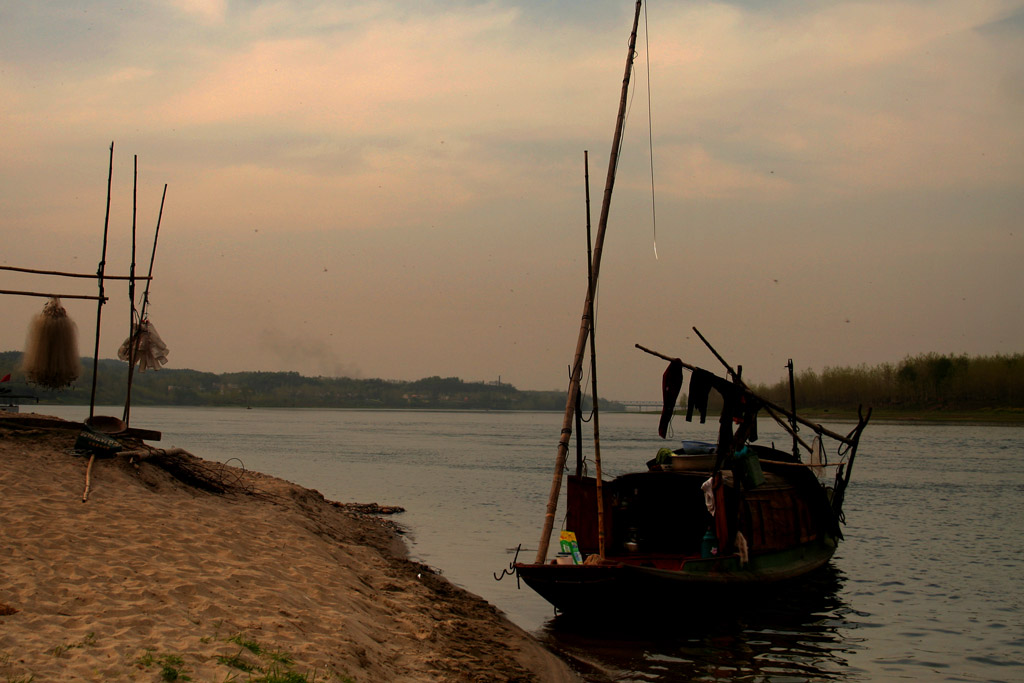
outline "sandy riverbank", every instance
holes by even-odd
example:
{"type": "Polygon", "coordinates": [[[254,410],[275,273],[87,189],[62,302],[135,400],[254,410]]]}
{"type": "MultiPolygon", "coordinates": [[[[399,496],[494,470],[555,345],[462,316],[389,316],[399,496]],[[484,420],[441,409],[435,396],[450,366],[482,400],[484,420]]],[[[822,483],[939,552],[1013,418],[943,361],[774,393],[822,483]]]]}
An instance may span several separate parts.
{"type": "Polygon", "coordinates": [[[577,681],[565,664],[488,604],[404,557],[402,543],[379,519],[324,500],[320,494],[275,478],[184,456],[175,463],[121,455],[94,461],[88,502],[83,502],[87,458],[73,452],[78,430],[16,427],[0,414],[0,681],[162,681],[177,673],[195,681],[259,681],[272,672],[308,675],[308,681],[577,681]],[[191,471],[225,489],[216,493],[181,479],[191,471]]]}

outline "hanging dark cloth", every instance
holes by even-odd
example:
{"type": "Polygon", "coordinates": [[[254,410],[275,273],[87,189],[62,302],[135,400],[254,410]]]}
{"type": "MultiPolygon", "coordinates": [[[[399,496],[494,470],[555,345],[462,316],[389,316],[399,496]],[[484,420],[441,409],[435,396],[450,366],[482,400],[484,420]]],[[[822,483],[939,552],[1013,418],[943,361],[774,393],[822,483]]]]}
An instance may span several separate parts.
{"type": "Polygon", "coordinates": [[[746,426],[744,441],[754,442],[758,440],[757,427],[757,415],[760,409],[760,405],[753,401],[748,401],[745,394],[740,400],[740,409],[737,417],[734,417],[734,422],[746,426]]]}
{"type": "Polygon", "coordinates": [[[691,422],[695,407],[700,414],[700,423],[705,423],[707,411],[707,406],[709,394],[715,380],[715,376],[712,373],[696,368],[692,370],[688,393],[688,400],[686,420],[691,422]]]}
{"type": "Polygon", "coordinates": [[[663,375],[662,383],[663,401],[663,409],[660,420],[658,432],[660,437],[665,438],[668,426],[674,411],[675,406],[682,384],[682,360],[673,358],[663,375]]]}

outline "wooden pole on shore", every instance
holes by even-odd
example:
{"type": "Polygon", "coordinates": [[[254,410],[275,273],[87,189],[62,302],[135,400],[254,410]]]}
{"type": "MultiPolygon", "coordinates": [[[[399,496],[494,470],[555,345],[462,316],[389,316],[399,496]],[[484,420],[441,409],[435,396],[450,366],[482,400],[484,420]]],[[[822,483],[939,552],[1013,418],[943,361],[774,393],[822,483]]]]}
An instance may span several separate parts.
{"type": "Polygon", "coordinates": [[[128,290],[129,302],[128,368],[125,407],[123,413],[123,421],[128,425],[130,408],[132,380],[137,351],[137,346],[133,338],[136,328],[135,281],[137,229],[137,178],[138,174],[137,155],[134,155],[133,180],[133,200],[131,253],[129,286],[128,290]]]}
{"type": "MultiPolygon", "coordinates": [[[[49,298],[57,297],[63,299],[72,299],[99,300],[101,297],[93,295],[59,294],[52,293],[36,292],[13,290],[0,290],[0,294],[11,295],[29,296],[49,298]]],[[[103,297],[104,302],[107,299],[103,297]]]]}
{"type": "Polygon", "coordinates": [[[90,418],[94,417],[98,367],[99,345],[100,340],[102,307],[106,300],[104,296],[104,276],[110,213],[111,192],[114,142],[110,144],[106,206],[101,259],[98,266],[97,275],[99,293],[98,297],[93,369],[89,414],[90,418]]]}
{"type": "MultiPolygon", "coordinates": [[[[579,393],[582,370],[583,356],[590,330],[588,315],[591,305],[591,286],[588,285],[586,298],[573,362],[564,418],[556,455],[556,460],[552,483],[536,559],[536,564],[543,564],[546,559],[561,486],[576,399],[579,393]]],[[[592,261],[593,279],[596,286],[599,277],[601,258],[617,164],[622,131],[624,124],[629,85],[633,63],[642,0],[637,0],[635,15],[631,32],[616,124],[609,160],[607,176],[592,261]]]]}
{"type": "MultiPolygon", "coordinates": [[[[167,184],[165,183],[163,190],[155,231],[151,255],[142,302],[139,309],[138,321],[140,328],[147,315],[149,291],[152,280],[152,275],[166,195],[167,191],[167,184]]],[[[130,424],[130,416],[131,394],[134,367],[139,351],[140,338],[134,338],[130,336],[130,364],[128,372],[128,382],[123,419],[126,425],[130,424]]],[[[133,271],[134,269],[134,245],[133,247],[133,271]]],[[[134,298],[132,311],[134,315],[134,298]]]]}
{"type": "MultiPolygon", "coordinates": [[[[0,265],[0,270],[33,274],[50,275],[77,278],[92,279],[96,279],[96,273],[72,273],[57,271],[50,271],[9,266],[4,266],[0,265]]],[[[130,280],[132,276],[116,276],[105,274],[104,280],[130,280]]],[[[62,295],[62,298],[87,298],[85,297],[74,297],[71,295],[62,295]]],[[[136,280],[149,278],[137,276],[136,280]]],[[[7,293],[15,293],[13,292],[4,292],[7,293]]]]}

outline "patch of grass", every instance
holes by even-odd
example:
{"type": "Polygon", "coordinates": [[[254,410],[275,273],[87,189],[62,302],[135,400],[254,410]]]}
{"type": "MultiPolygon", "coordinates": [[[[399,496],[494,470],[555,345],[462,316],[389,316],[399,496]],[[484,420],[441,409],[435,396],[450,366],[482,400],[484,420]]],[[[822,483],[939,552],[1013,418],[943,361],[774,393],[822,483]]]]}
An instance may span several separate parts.
{"type": "Polygon", "coordinates": [[[313,683],[315,679],[310,679],[308,675],[303,674],[287,669],[282,671],[273,665],[261,678],[253,679],[252,683],[313,683]]]}
{"type": "Polygon", "coordinates": [[[277,663],[286,665],[287,666],[291,666],[295,662],[288,653],[281,651],[265,651],[262,653],[265,657],[277,663]]]}
{"type": "Polygon", "coordinates": [[[94,646],[96,643],[94,632],[90,632],[80,641],[72,643],[67,643],[57,646],[50,651],[51,654],[56,657],[60,657],[69,650],[77,648],[83,648],[89,646],[94,646]]]}
{"type": "MultiPolygon", "coordinates": [[[[294,670],[294,658],[286,652],[270,649],[240,632],[222,641],[236,645],[240,648],[232,654],[213,655],[213,659],[219,664],[230,668],[222,683],[231,683],[243,680],[247,683],[325,683],[337,681],[341,683],[355,683],[354,679],[348,676],[329,672],[319,677],[316,671],[301,673],[294,670]]],[[[171,654],[159,654],[148,648],[134,663],[143,668],[159,667],[159,680],[170,682],[191,680],[183,657],[171,654]]],[[[185,655],[207,660],[203,655],[185,655]]],[[[28,680],[7,683],[29,683],[28,680]]]]}
{"type": "Polygon", "coordinates": [[[237,654],[228,656],[218,655],[216,658],[219,663],[248,673],[254,671],[256,667],[248,661],[242,657],[242,651],[240,650],[237,654]]]}
{"type": "Polygon", "coordinates": [[[234,643],[248,650],[258,656],[262,654],[262,648],[257,642],[246,638],[240,633],[228,638],[228,642],[234,643]]]}
{"type": "Polygon", "coordinates": [[[146,668],[156,665],[160,666],[160,680],[169,682],[178,681],[190,681],[191,677],[187,674],[184,663],[184,659],[180,656],[171,654],[160,656],[156,656],[152,649],[147,649],[144,654],[136,660],[136,664],[146,668]]]}
{"type": "MultiPolygon", "coordinates": [[[[289,653],[268,648],[240,632],[226,640],[239,646],[244,649],[232,656],[217,656],[220,663],[240,669],[250,674],[247,683],[316,683],[317,677],[316,672],[303,674],[294,670],[294,659],[289,653]],[[254,665],[242,658],[243,650],[247,650],[259,659],[259,663],[254,665]],[[237,666],[240,662],[250,667],[237,666]]],[[[354,683],[353,679],[346,676],[339,678],[344,683],[354,683]]]]}
{"type": "Polygon", "coordinates": [[[160,676],[162,681],[188,681],[192,679],[184,672],[184,661],[180,656],[174,655],[166,655],[157,660],[161,667],[160,676]]]}

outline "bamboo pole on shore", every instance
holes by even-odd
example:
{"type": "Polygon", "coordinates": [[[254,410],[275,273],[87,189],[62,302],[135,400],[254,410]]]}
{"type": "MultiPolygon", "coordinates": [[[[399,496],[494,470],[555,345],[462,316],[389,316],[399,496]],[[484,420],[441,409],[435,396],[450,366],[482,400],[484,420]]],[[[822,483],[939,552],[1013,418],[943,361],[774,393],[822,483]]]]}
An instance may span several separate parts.
{"type": "Polygon", "coordinates": [[[99,292],[97,308],[96,327],[92,384],[91,389],[89,418],[94,417],[98,369],[98,363],[102,308],[106,300],[104,293],[104,279],[105,263],[109,226],[113,162],[114,142],[112,140],[110,147],[106,206],[101,257],[97,272],[98,288],[99,292]]]}
{"type": "MultiPolygon", "coordinates": [[[[40,270],[10,266],[4,266],[0,265],[0,270],[34,274],[50,275],[75,278],[92,279],[96,279],[96,273],[72,273],[57,271],[40,270]]],[[[105,275],[104,276],[105,280],[129,280],[133,277],[132,275],[122,276],[105,275]]],[[[134,276],[136,280],[146,280],[150,277],[134,276]]],[[[65,298],[73,298],[69,295],[61,295],[65,298]]]]}
{"type": "MultiPolygon", "coordinates": [[[[146,320],[153,269],[159,236],[162,217],[167,191],[167,184],[165,183],[163,190],[155,231],[148,272],[145,278],[146,284],[143,294],[142,302],[139,309],[139,327],[146,320]]],[[[134,329],[132,329],[129,336],[131,349],[125,407],[123,414],[123,419],[126,424],[130,424],[130,417],[131,395],[134,367],[138,356],[141,339],[141,335],[134,337],[134,329]]],[[[134,298],[132,299],[132,310],[134,316],[134,298]]],[[[133,263],[132,267],[134,272],[134,244],[133,247],[133,263]]]]}
{"type": "MultiPolygon", "coordinates": [[[[101,297],[94,295],[57,294],[52,293],[34,292],[14,290],[0,290],[0,294],[3,294],[51,298],[55,297],[63,299],[99,300],[101,297]]],[[[107,297],[103,297],[103,301],[107,301],[107,297]]]]}

